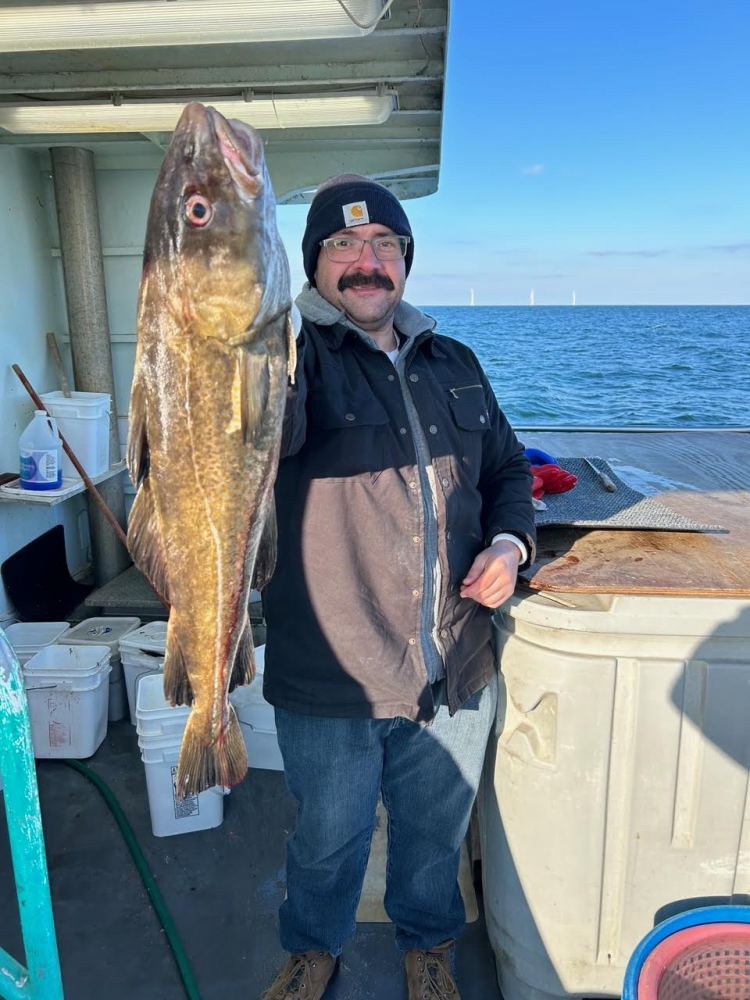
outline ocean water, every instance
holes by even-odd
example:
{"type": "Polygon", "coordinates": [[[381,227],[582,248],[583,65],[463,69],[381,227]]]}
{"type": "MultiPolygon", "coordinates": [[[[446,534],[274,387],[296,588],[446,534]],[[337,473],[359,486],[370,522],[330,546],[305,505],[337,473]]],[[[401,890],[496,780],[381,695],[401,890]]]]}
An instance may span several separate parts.
{"type": "Polygon", "coordinates": [[[438,332],[457,338],[472,348],[485,369],[503,410],[514,426],[653,426],[657,427],[750,426],[750,306],[722,307],[424,307],[424,311],[438,319],[438,332]]]}

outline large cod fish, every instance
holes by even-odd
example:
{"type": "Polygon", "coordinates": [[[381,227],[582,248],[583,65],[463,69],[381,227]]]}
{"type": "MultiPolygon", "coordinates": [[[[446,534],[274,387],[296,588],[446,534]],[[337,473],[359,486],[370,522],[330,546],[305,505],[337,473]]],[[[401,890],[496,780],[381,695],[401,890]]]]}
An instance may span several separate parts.
{"type": "Polygon", "coordinates": [[[247,604],[251,585],[262,587],[273,571],[276,549],[276,526],[272,492],[278,461],[287,379],[295,363],[288,261],[276,227],[274,198],[258,134],[244,123],[226,121],[217,111],[196,103],[186,106],[166,154],[151,200],[138,308],[137,349],[130,407],[128,470],[138,488],[128,527],[128,545],[135,563],[170,606],[164,673],[165,696],[173,705],[192,704],[180,752],[176,782],[180,797],[217,785],[234,785],[244,778],[248,762],[239,724],[228,698],[229,691],[254,679],[255,667],[247,604]]]}

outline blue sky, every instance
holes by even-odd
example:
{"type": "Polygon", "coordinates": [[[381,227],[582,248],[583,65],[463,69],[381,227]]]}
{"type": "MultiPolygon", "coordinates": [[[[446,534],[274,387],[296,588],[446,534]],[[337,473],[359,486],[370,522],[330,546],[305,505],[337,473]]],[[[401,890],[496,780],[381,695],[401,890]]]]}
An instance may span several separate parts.
{"type": "MultiPolygon", "coordinates": [[[[449,40],[440,189],[435,195],[405,204],[415,233],[415,260],[405,297],[417,305],[467,304],[473,287],[477,305],[524,305],[533,287],[538,305],[567,304],[575,290],[578,304],[749,304],[750,292],[750,1],[736,0],[453,0],[449,40]]],[[[303,279],[298,253],[306,207],[280,208],[280,225],[290,253],[295,291],[303,279]]]]}

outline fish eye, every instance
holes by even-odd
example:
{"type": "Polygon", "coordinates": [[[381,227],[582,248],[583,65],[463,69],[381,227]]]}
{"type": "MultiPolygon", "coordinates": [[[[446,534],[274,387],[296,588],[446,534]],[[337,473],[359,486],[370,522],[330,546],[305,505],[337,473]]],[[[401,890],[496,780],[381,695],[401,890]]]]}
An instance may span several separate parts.
{"type": "Polygon", "coordinates": [[[209,224],[213,216],[213,207],[210,201],[202,195],[198,194],[193,194],[186,200],[184,208],[185,216],[186,220],[194,227],[204,227],[209,224]]]}

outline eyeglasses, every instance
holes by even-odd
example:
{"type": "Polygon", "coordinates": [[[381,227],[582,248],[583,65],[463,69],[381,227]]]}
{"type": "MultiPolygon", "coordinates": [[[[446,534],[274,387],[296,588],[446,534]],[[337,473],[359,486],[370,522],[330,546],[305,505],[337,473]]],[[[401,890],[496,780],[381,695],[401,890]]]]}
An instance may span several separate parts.
{"type": "Polygon", "coordinates": [[[345,236],[328,238],[320,241],[320,246],[324,248],[327,256],[332,262],[346,263],[355,262],[360,259],[365,244],[369,244],[378,260],[383,261],[391,261],[404,258],[410,241],[410,237],[389,234],[375,237],[368,240],[345,236]]]}

